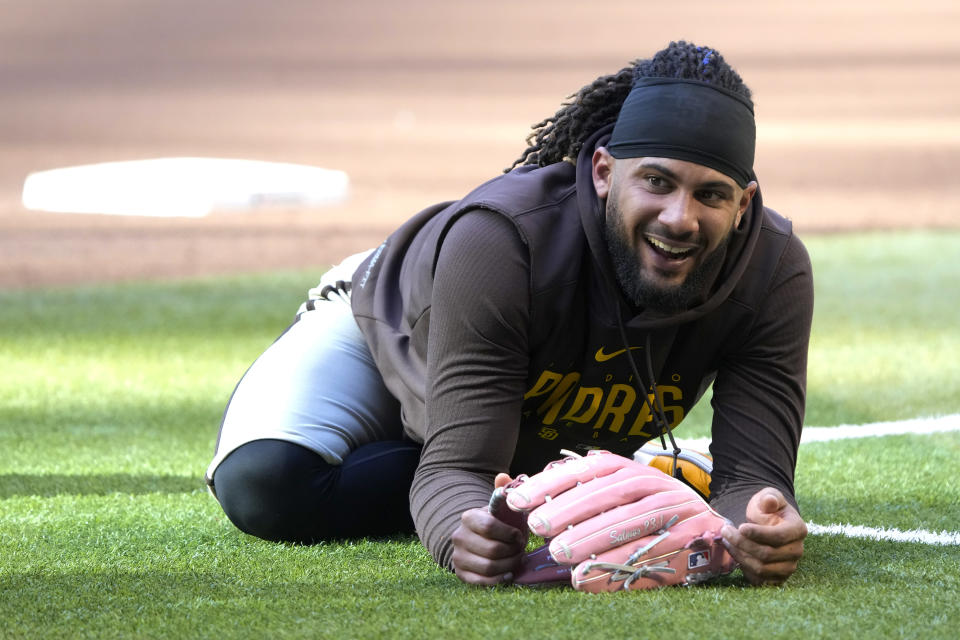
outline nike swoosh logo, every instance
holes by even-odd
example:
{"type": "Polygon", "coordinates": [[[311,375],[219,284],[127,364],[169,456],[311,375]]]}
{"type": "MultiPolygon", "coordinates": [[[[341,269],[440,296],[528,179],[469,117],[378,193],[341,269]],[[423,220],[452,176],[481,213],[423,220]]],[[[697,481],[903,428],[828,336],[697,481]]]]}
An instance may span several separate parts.
{"type": "MultiPolygon", "coordinates": [[[[609,353],[605,353],[602,347],[597,350],[595,357],[596,362],[604,362],[624,353],[626,353],[627,349],[622,349],[609,353]]],[[[641,349],[644,347],[630,347],[629,350],[636,350],[641,349]]]]}

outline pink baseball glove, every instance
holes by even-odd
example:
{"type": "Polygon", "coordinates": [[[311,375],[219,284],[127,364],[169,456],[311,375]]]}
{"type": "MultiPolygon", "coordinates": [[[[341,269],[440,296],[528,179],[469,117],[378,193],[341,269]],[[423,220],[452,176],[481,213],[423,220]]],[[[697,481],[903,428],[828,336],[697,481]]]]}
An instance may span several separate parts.
{"type": "Polygon", "coordinates": [[[733,571],[737,565],[723,545],[719,531],[726,521],[688,486],[655,468],[605,451],[591,451],[585,456],[564,452],[568,456],[531,477],[521,476],[508,485],[495,490],[490,503],[491,514],[521,528],[525,517],[530,531],[549,540],[548,544],[527,555],[513,582],[520,584],[542,584],[569,580],[576,589],[591,592],[657,588],[670,585],[699,583],[733,571]]]}

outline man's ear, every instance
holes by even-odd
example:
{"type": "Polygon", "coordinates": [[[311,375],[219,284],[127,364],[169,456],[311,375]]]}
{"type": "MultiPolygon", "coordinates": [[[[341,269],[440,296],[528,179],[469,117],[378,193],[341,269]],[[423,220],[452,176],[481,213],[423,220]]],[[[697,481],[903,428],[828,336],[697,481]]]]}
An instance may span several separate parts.
{"type": "Polygon", "coordinates": [[[755,181],[751,181],[744,189],[740,199],[738,212],[735,221],[735,227],[739,227],[742,217],[749,205],[758,188],[758,183],[755,181]]]}
{"type": "Polygon", "coordinates": [[[604,147],[598,147],[594,152],[592,159],[592,177],[595,190],[599,198],[606,198],[610,190],[611,181],[615,160],[604,147]]]}

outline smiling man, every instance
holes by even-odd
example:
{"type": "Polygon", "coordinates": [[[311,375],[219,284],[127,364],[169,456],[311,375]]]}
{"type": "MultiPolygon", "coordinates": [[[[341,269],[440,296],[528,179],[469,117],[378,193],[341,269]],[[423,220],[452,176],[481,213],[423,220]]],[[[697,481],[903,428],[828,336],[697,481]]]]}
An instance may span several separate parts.
{"type": "Polygon", "coordinates": [[[750,92],[716,50],[680,42],[580,89],[555,115],[539,124],[514,169],[480,186],[461,200],[434,205],[415,215],[376,249],[330,270],[288,329],[242,377],[227,409],[207,481],[229,517],[241,530],[262,538],[308,543],[326,539],[415,531],[436,560],[466,582],[490,585],[509,581],[521,570],[527,533],[487,508],[491,492],[518,474],[535,474],[564,449],[582,454],[599,448],[629,457],[647,441],[665,443],[712,383],[712,475],[702,491],[726,522],[721,542],[751,583],[783,583],[797,568],[806,531],[794,498],[793,477],[804,411],[806,362],[812,310],[812,278],[809,259],[787,220],[763,205],[753,168],[755,128],[750,92]]]}
{"type": "Polygon", "coordinates": [[[725,258],[731,232],[737,227],[757,188],[755,180],[743,188],[715,170],[688,162],[666,158],[630,159],[617,163],[606,149],[600,147],[595,154],[595,187],[599,197],[606,199],[605,237],[617,279],[624,293],[635,306],[668,313],[676,313],[692,306],[707,292],[725,258]]]}

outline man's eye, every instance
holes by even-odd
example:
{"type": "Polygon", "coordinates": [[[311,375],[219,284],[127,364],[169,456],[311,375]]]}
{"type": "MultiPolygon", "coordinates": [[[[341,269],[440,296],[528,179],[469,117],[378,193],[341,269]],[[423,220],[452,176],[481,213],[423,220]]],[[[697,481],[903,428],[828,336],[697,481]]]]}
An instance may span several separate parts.
{"type": "Polygon", "coordinates": [[[662,177],[654,175],[650,175],[645,177],[649,185],[653,187],[662,187],[666,184],[662,177]]]}
{"type": "Polygon", "coordinates": [[[726,197],[724,193],[719,191],[701,191],[701,200],[709,202],[715,202],[720,201],[725,199],[726,197]]]}

